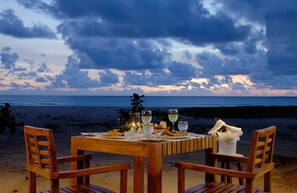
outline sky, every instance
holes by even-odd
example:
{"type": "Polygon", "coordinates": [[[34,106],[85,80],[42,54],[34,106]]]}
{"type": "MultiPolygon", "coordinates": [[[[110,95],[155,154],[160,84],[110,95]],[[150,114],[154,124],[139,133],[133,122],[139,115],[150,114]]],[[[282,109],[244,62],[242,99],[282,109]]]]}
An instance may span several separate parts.
{"type": "Polygon", "coordinates": [[[90,0],[0,0],[0,94],[85,95],[129,95],[136,93],[147,95],[192,96],[297,96],[297,4],[295,0],[143,0],[110,0],[106,1],[90,0]]]}

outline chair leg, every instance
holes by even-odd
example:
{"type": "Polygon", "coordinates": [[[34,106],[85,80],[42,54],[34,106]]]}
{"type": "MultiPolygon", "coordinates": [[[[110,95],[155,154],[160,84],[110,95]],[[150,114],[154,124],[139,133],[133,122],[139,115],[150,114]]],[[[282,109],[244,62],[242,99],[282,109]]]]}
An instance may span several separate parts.
{"type": "Polygon", "coordinates": [[[59,180],[57,179],[51,179],[50,182],[50,187],[51,193],[59,193],[59,180]]]}
{"type": "Polygon", "coordinates": [[[126,170],[121,170],[120,175],[120,193],[127,193],[127,189],[128,177],[128,171],[126,170]]]}
{"type": "Polygon", "coordinates": [[[254,191],[254,180],[246,179],[245,193],[253,193],[254,191]]]}
{"type": "MultiPolygon", "coordinates": [[[[243,171],[243,164],[241,162],[237,162],[237,167],[238,171],[243,171]]],[[[243,185],[244,186],[245,185],[244,178],[239,178],[239,185],[243,185]]]]}
{"type": "Polygon", "coordinates": [[[28,192],[31,193],[36,193],[36,174],[32,172],[28,172],[28,184],[29,184],[28,188],[28,192]]]}
{"type": "MultiPolygon", "coordinates": [[[[88,159],[86,160],[84,160],[84,168],[90,168],[90,160],[88,159]]],[[[85,184],[89,185],[90,183],[90,176],[84,176],[84,184],[85,184]]]]}
{"type": "Polygon", "coordinates": [[[185,170],[182,168],[178,168],[178,193],[185,193],[185,170]]]}
{"type": "Polygon", "coordinates": [[[267,192],[271,192],[271,172],[266,172],[268,173],[264,174],[264,191],[267,192]]]}

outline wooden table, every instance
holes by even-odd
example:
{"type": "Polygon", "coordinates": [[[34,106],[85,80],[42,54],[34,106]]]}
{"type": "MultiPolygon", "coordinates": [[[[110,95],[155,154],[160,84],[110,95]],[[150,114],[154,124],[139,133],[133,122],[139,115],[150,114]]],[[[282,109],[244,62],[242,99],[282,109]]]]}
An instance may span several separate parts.
{"type": "MultiPolygon", "coordinates": [[[[147,177],[148,191],[150,193],[162,193],[162,157],[165,156],[178,154],[202,150],[206,150],[206,164],[210,165],[213,163],[207,163],[207,154],[217,152],[217,141],[216,137],[206,135],[202,136],[193,137],[185,139],[171,140],[156,142],[131,141],[115,140],[88,137],[84,136],[72,136],[71,141],[71,155],[83,154],[83,150],[90,151],[110,153],[129,155],[134,157],[134,173],[133,177],[134,181],[133,187],[134,193],[144,193],[144,158],[147,157],[148,166],[147,171],[148,179],[147,177]]],[[[72,169],[76,169],[78,164],[71,164],[72,169]]],[[[76,178],[72,180],[72,184],[78,183],[76,178]]]]}

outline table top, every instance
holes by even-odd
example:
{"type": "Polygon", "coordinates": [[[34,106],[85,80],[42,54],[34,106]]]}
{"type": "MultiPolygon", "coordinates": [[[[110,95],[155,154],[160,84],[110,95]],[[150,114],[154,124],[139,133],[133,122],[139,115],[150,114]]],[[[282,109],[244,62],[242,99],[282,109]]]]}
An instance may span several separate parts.
{"type": "Polygon", "coordinates": [[[137,154],[144,157],[147,153],[147,148],[158,145],[162,150],[162,156],[172,155],[177,154],[195,151],[201,150],[214,147],[213,146],[214,137],[209,135],[204,135],[192,133],[185,137],[162,137],[155,139],[148,139],[142,134],[136,134],[132,136],[118,137],[111,137],[104,136],[104,133],[81,133],[84,135],[78,136],[72,136],[72,143],[75,144],[78,149],[91,150],[96,150],[104,152],[119,153],[123,152],[124,150],[116,150],[120,148],[125,149],[124,154],[135,155],[134,149],[137,153],[137,154]],[[138,152],[144,152],[142,154],[138,152]],[[92,144],[92,146],[89,145],[92,144]]]}

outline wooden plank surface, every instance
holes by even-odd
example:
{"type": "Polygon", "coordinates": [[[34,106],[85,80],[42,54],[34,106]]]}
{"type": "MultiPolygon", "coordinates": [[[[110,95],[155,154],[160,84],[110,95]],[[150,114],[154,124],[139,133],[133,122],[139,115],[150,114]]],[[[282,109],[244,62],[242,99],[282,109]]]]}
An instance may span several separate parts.
{"type": "MultiPolygon", "coordinates": [[[[83,154],[83,150],[100,152],[120,154],[126,155],[130,155],[134,157],[134,183],[133,188],[135,193],[140,193],[144,192],[144,157],[148,157],[148,193],[162,193],[162,157],[165,156],[174,155],[189,152],[203,150],[206,148],[211,148],[217,143],[213,143],[212,136],[208,136],[184,139],[168,140],[167,141],[155,142],[132,141],[108,140],[100,139],[81,136],[73,136],[71,139],[71,155],[83,154]]],[[[72,165],[72,168],[74,169],[78,166],[72,165]]],[[[75,184],[76,180],[72,180],[72,184],[75,184]]],[[[213,152],[212,150],[208,152],[213,152]]]]}

